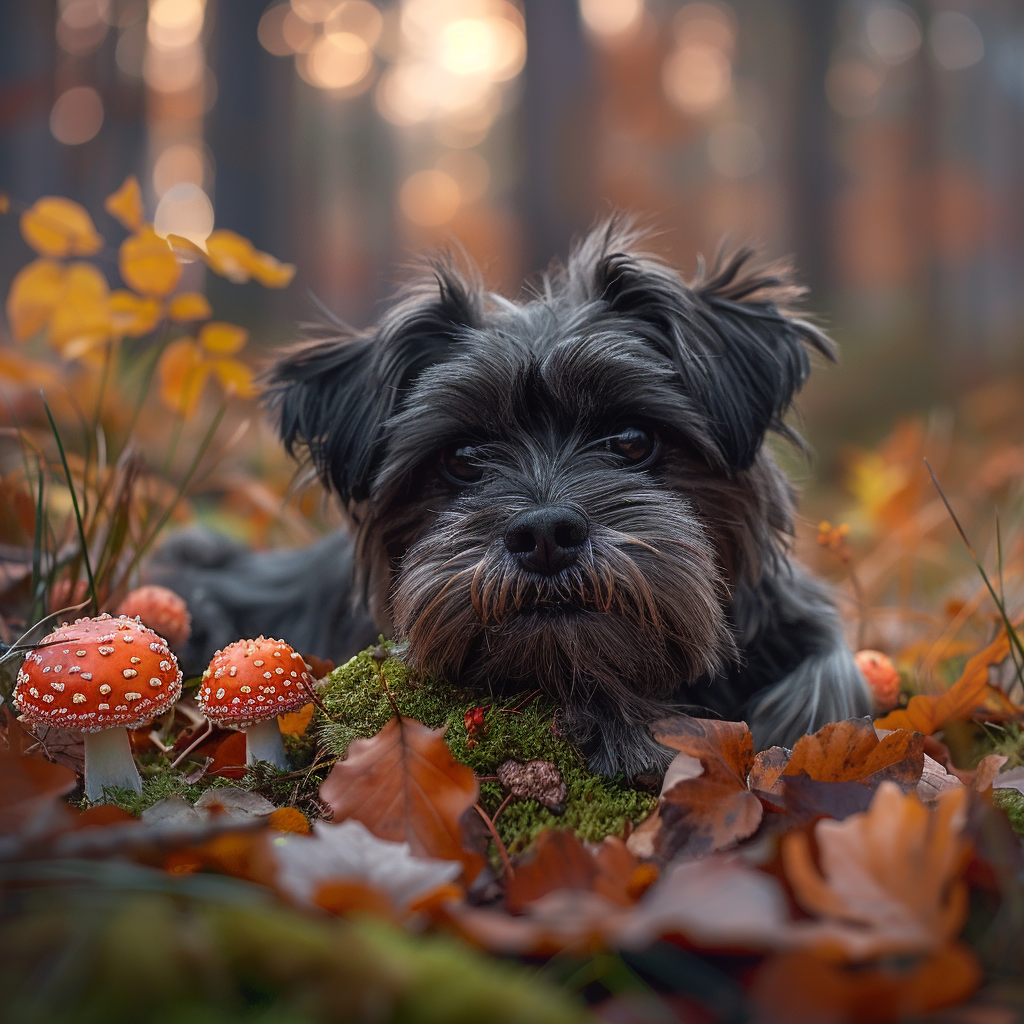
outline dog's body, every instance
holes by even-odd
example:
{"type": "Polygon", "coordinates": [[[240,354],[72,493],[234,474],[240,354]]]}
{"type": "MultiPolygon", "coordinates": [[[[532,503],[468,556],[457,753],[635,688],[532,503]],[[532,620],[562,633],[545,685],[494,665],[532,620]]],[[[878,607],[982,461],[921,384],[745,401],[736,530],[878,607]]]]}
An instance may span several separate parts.
{"type": "Polygon", "coordinates": [[[560,704],[560,725],[581,743],[599,772],[637,775],[666,765],[669,754],[652,739],[647,724],[669,713],[698,708],[751,723],[757,744],[787,743],[824,722],[870,711],[868,696],[825,588],[789,559],[794,504],[791,486],[763,442],[769,429],[799,442],[782,418],[810,370],[806,346],[832,358],[832,343],[789,309],[798,291],[779,273],[751,270],[749,252],[738,253],[689,286],[665,265],[632,252],[638,238],[613,222],[590,235],[530,300],[518,304],[488,293],[445,261],[406,292],[374,329],[308,340],[283,353],[267,376],[268,398],[288,450],[304,449],[351,519],[359,584],[381,628],[399,639],[411,664],[491,694],[542,688],[560,704]]]}

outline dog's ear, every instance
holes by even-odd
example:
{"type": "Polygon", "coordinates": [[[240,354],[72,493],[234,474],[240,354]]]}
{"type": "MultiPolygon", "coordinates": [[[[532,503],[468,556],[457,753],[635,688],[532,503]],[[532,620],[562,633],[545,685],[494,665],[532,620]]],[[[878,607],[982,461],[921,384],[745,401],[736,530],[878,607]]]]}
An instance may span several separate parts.
{"type": "Polygon", "coordinates": [[[450,345],[462,330],[479,325],[483,293],[477,280],[460,275],[448,258],[441,258],[432,265],[432,273],[406,288],[374,328],[360,334],[339,324],[320,330],[321,335],[286,348],[263,376],[265,403],[277,419],[280,435],[290,455],[305,450],[324,483],[335,490],[347,507],[366,499],[375,473],[382,461],[386,423],[400,409],[409,386],[425,368],[445,359],[450,345]]]}
{"type": "Polygon", "coordinates": [[[614,312],[633,321],[645,340],[675,364],[685,389],[708,414],[709,430],[725,465],[739,471],[753,464],[767,431],[774,430],[799,444],[801,439],[782,419],[810,372],[808,347],[835,361],[835,346],[819,329],[793,313],[793,304],[803,294],[786,267],[756,268],[753,249],[745,248],[718,258],[707,273],[702,264],[697,278],[687,285],[673,269],[634,250],[644,235],[616,220],[588,237],[570,258],[565,277],[575,301],[601,300],[614,312]]]}

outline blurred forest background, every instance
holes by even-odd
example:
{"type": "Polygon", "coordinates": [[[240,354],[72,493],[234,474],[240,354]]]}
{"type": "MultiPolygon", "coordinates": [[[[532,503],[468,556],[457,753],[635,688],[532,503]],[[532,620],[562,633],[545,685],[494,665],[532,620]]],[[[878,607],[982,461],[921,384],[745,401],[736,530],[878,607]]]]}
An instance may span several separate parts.
{"type": "MultiPolygon", "coordinates": [[[[155,229],[202,241],[214,227],[235,230],[299,270],[290,288],[236,287],[193,264],[180,287],[205,288],[219,314],[250,329],[250,361],[294,333],[294,322],[318,316],[315,299],[350,323],[367,325],[411,257],[455,238],[481,264],[489,285],[511,293],[600,215],[616,207],[635,211],[660,231],[653,246],[691,274],[699,253],[712,254],[723,237],[758,243],[769,257],[792,255],[811,292],[809,305],[842,345],[844,367],[817,373],[802,403],[822,479],[841,473],[843,444],[877,444],[903,413],[980,394],[976,407],[1014,406],[1020,392],[1009,382],[1024,360],[1024,204],[1020,184],[1024,177],[1024,7],[1009,0],[813,0],[682,2],[678,0],[276,0],[6,0],[0,41],[0,188],[24,205],[46,194],[68,196],[94,212],[128,174],[137,174],[155,229]]],[[[11,216],[0,221],[0,288],[4,291],[31,254],[11,216]]]]}

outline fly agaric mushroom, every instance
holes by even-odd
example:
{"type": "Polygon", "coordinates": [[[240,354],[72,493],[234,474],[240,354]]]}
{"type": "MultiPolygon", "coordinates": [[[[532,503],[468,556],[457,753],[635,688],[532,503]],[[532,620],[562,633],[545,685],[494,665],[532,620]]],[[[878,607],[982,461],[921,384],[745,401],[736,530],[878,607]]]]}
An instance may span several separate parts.
{"type": "Polygon", "coordinates": [[[141,780],[131,752],[127,731],[169,710],[180,696],[182,674],[164,639],[135,619],[104,614],[62,625],[40,641],[45,645],[26,655],[13,696],[25,719],[31,723],[82,731],[85,742],[85,796],[92,801],[102,800],[104,787],[115,786],[142,792],[141,780]]]}
{"type": "Polygon", "coordinates": [[[238,640],[217,652],[204,673],[197,697],[200,708],[213,724],[244,729],[247,742],[247,764],[265,760],[282,769],[287,767],[283,744],[277,719],[278,715],[296,710],[309,702],[310,678],[304,658],[285,642],[260,636],[254,640],[246,639],[238,640]]]}

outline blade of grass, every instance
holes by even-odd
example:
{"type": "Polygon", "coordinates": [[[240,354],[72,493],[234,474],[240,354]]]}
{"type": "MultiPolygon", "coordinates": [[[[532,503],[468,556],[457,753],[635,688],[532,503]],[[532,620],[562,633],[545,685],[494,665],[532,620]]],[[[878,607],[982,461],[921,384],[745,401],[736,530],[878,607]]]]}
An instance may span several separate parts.
{"type": "Polygon", "coordinates": [[[153,528],[135,553],[124,575],[125,580],[129,578],[170,518],[187,489],[202,460],[207,452],[219,426],[227,410],[226,400],[220,406],[175,494],[174,498],[164,511],[153,528]]]}
{"type": "Polygon", "coordinates": [[[36,503],[35,524],[33,547],[32,580],[30,593],[33,601],[30,617],[33,622],[37,622],[43,612],[42,593],[40,589],[42,562],[42,551],[44,540],[44,502],[45,478],[41,459],[37,459],[37,465],[39,480],[39,491],[36,503]]]}
{"type": "Polygon", "coordinates": [[[72,500],[76,523],[89,585],[90,601],[93,608],[98,611],[98,603],[94,579],[81,515],[76,492],[59,432],[44,394],[41,390],[40,395],[58,448],[72,500]]]}
{"type": "Polygon", "coordinates": [[[982,578],[999,611],[1012,648],[1016,648],[1018,654],[1024,657],[1024,645],[1015,627],[1009,618],[1003,602],[993,586],[989,577],[977,556],[958,518],[952,508],[938,481],[929,461],[924,459],[933,483],[982,578]]]}
{"type": "MultiPolygon", "coordinates": [[[[1001,525],[998,510],[996,508],[995,515],[997,558],[1000,597],[1005,606],[1005,594],[1003,568],[1003,557],[1001,537],[1001,525]]],[[[1024,665],[1019,654],[1011,644],[1010,651],[1016,671],[1017,681],[1021,683],[1022,688],[1024,688],[1024,675],[1022,675],[1022,665],[1024,665]]]]}

